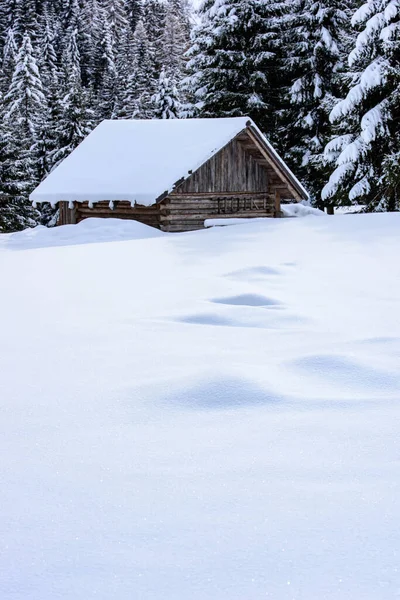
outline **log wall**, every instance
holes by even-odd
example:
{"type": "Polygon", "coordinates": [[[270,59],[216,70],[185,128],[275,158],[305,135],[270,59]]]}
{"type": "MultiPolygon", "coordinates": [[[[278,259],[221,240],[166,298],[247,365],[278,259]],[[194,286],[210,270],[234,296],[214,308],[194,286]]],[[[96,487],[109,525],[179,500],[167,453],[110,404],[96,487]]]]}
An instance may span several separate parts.
{"type": "Polygon", "coordinates": [[[59,225],[72,223],[78,223],[87,218],[111,218],[135,220],[150,226],[160,228],[159,215],[159,205],[154,205],[150,207],[138,206],[133,208],[130,202],[126,201],[114,201],[114,209],[110,209],[109,201],[94,203],[93,208],[89,208],[88,202],[79,203],[75,203],[75,207],[73,211],[68,208],[68,203],[64,202],[60,203],[60,214],[59,225]]]}
{"type": "Polygon", "coordinates": [[[163,231],[178,232],[203,229],[205,220],[212,218],[242,218],[275,217],[275,198],[268,193],[237,194],[209,194],[187,195],[180,194],[172,195],[163,201],[160,205],[160,227],[163,231]]]}
{"type": "Polygon", "coordinates": [[[76,215],[75,204],[73,209],[69,208],[69,202],[59,202],[59,210],[58,225],[76,224],[76,215]]]}

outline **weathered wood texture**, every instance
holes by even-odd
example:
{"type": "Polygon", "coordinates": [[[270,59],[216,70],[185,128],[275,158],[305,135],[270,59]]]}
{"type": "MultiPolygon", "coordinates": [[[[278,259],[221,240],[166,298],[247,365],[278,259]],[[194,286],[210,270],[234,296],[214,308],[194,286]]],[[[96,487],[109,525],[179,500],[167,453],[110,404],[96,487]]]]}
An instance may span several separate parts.
{"type": "Polygon", "coordinates": [[[176,194],[221,192],[266,192],[268,185],[268,179],[266,169],[257,162],[256,158],[251,155],[239,141],[235,139],[226,146],[196,171],[176,189],[176,194]]]}
{"type": "Polygon", "coordinates": [[[204,228],[205,219],[216,218],[227,218],[231,217],[242,218],[271,217],[275,216],[274,199],[267,194],[260,195],[247,194],[235,195],[221,194],[219,195],[203,196],[198,199],[194,196],[190,198],[186,196],[180,201],[178,195],[171,196],[162,202],[160,206],[160,226],[163,231],[184,231],[204,228]]]}
{"type": "Polygon", "coordinates": [[[69,202],[59,202],[59,218],[58,223],[59,225],[76,224],[76,215],[75,202],[73,208],[69,208],[69,202]]]}
{"type": "Polygon", "coordinates": [[[251,129],[247,129],[236,138],[245,149],[249,153],[257,158],[258,162],[267,170],[268,184],[268,190],[271,195],[275,196],[277,190],[279,190],[281,199],[298,201],[302,199],[293,187],[290,182],[283,174],[280,166],[276,159],[273,160],[260,142],[255,134],[251,129]]]}
{"type": "MultiPolygon", "coordinates": [[[[75,222],[78,223],[87,218],[113,218],[135,220],[150,226],[159,228],[159,205],[154,205],[150,207],[139,206],[132,208],[131,203],[127,201],[118,201],[114,202],[114,208],[110,210],[109,201],[94,203],[93,208],[89,208],[88,202],[80,203],[75,203],[75,222]]],[[[71,223],[71,211],[68,207],[68,202],[60,202],[60,212],[59,225],[71,223]]]]}

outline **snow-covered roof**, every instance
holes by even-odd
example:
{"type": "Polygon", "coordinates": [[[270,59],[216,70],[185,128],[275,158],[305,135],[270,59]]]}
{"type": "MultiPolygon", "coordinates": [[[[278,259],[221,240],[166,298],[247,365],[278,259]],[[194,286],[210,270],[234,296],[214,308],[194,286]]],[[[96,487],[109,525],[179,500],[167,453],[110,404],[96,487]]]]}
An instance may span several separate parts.
{"type": "Polygon", "coordinates": [[[30,198],[33,202],[86,201],[92,202],[125,200],[148,206],[153,204],[166,192],[171,192],[177,181],[188,177],[248,126],[257,131],[264,143],[291,181],[306,198],[307,193],[253,122],[247,117],[233,118],[169,120],[105,120],[35,189],[30,198]]]}

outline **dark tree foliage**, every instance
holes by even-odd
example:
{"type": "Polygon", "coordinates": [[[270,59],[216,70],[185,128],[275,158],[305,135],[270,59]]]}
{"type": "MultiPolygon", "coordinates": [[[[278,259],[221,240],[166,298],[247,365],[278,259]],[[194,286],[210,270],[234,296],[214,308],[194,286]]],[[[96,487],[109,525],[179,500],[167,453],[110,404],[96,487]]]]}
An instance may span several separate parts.
{"type": "MultiPolygon", "coordinates": [[[[183,55],[189,44],[189,19],[186,1],[173,0],[173,7],[163,0],[6,0],[0,1],[0,231],[11,231],[51,220],[52,212],[48,206],[33,210],[28,198],[34,187],[81,142],[84,137],[104,118],[151,118],[160,113],[160,103],[156,101],[166,58],[164,43],[168,43],[168,59],[173,67],[173,78],[166,79],[175,95],[185,68],[183,55]]],[[[180,105],[177,99],[173,105],[174,115],[180,105]]]]}

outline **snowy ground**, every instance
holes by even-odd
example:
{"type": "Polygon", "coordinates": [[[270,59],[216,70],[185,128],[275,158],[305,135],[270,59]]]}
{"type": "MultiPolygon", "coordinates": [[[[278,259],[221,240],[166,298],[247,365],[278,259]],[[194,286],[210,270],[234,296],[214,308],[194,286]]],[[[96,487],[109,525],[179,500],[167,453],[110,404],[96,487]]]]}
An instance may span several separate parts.
{"type": "Polygon", "coordinates": [[[95,220],[50,231],[42,229],[0,238],[1,424],[0,452],[1,536],[0,598],[10,600],[312,600],[392,600],[400,597],[400,405],[400,215],[377,214],[273,220],[185,234],[162,234],[135,223],[95,220]]]}

